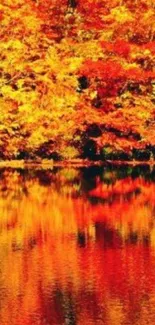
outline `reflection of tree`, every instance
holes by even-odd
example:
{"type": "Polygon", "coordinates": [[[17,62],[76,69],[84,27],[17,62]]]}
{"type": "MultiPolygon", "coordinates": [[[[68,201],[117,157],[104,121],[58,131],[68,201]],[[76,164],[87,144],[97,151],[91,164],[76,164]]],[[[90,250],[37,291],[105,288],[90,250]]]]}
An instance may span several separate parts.
{"type": "Polygon", "coordinates": [[[108,223],[107,225],[119,231],[124,238],[131,233],[137,233],[143,236],[150,236],[150,230],[153,235],[154,225],[152,218],[154,214],[154,189],[155,185],[149,181],[149,175],[147,170],[147,181],[142,177],[135,177],[135,171],[130,170],[130,176],[117,178],[119,174],[119,170],[100,169],[96,170],[91,174],[93,170],[91,167],[90,173],[83,170],[71,169],[58,169],[53,172],[43,171],[12,171],[6,170],[2,173],[0,182],[1,202],[0,207],[1,221],[2,227],[12,230],[16,233],[17,227],[23,235],[23,230],[29,233],[31,239],[35,233],[37,235],[51,232],[78,233],[78,237],[79,243],[87,242],[87,237],[89,233],[93,233],[91,229],[94,222],[108,223]],[[91,178],[91,186],[87,186],[91,178]],[[114,180],[107,183],[107,179],[114,180]],[[70,221],[68,224],[68,216],[70,216],[70,221]],[[21,224],[23,228],[21,232],[21,224]],[[17,226],[20,222],[20,227],[17,226]]]}
{"type": "Polygon", "coordinates": [[[110,171],[106,169],[101,173],[94,171],[94,187],[90,189],[82,185],[82,192],[78,187],[76,196],[74,183],[84,184],[88,179],[82,170],[75,170],[59,169],[53,172],[18,171],[4,170],[1,175],[0,184],[0,290],[3,294],[0,298],[1,307],[0,316],[1,324],[14,325],[35,325],[40,323],[65,324],[100,324],[111,325],[131,322],[134,323],[138,316],[140,325],[147,323],[153,325],[154,312],[149,314],[149,304],[152,308],[154,302],[155,283],[154,270],[154,257],[155,227],[153,222],[155,184],[142,177],[121,177],[117,179],[117,169],[110,171]],[[104,200],[92,204],[89,199],[94,196],[104,200]],[[108,183],[101,180],[105,178],[113,176],[115,181],[108,183]]]}

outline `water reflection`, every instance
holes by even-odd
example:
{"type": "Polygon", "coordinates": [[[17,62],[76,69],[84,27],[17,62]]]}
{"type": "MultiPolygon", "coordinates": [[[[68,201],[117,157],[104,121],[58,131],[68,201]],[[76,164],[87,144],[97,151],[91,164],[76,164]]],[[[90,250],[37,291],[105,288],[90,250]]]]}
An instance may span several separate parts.
{"type": "Polygon", "coordinates": [[[127,325],[131,324],[142,325],[154,325],[155,310],[155,170],[145,166],[117,168],[108,167],[104,168],[96,167],[76,169],[56,169],[52,171],[30,170],[18,170],[4,169],[0,171],[0,325],[7,325],[82,325],[102,324],[109,325],[127,325]]]}

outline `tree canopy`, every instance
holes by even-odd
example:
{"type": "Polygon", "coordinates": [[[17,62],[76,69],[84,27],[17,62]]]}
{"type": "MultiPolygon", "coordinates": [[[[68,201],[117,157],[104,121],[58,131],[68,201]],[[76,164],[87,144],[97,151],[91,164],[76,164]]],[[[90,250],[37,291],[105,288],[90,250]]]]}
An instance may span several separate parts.
{"type": "Polygon", "coordinates": [[[0,120],[0,159],[26,159],[39,157],[43,158],[64,159],[86,158],[95,160],[100,159],[149,159],[155,156],[155,32],[154,2],[150,0],[121,0],[106,1],[102,0],[71,1],[61,0],[61,6],[57,0],[1,0],[0,9],[0,20],[1,24],[0,37],[0,105],[1,109],[0,120]]]}

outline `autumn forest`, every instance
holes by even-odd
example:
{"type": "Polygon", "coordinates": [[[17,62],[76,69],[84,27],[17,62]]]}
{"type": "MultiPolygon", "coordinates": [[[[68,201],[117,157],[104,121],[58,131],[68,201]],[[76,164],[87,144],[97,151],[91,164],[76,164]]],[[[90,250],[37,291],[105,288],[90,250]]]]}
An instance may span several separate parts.
{"type": "Polygon", "coordinates": [[[155,4],[153,0],[64,0],[60,2],[55,0],[0,0],[0,6],[0,108],[0,159],[45,159],[62,160],[83,159],[96,161],[113,160],[153,160],[155,156],[155,15],[155,4]]]}
{"type": "Polygon", "coordinates": [[[155,315],[155,0],[0,0],[0,325],[154,325],[155,315]]]}

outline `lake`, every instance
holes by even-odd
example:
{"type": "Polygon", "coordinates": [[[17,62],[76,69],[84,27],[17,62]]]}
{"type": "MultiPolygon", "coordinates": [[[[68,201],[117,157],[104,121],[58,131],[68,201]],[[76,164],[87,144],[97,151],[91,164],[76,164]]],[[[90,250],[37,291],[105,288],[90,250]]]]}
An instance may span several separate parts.
{"type": "Polygon", "coordinates": [[[117,166],[69,168],[53,168],[53,170],[27,169],[16,169],[6,168],[0,169],[0,325],[122,325],[154,325],[155,313],[155,168],[143,165],[143,166],[117,166]]]}

